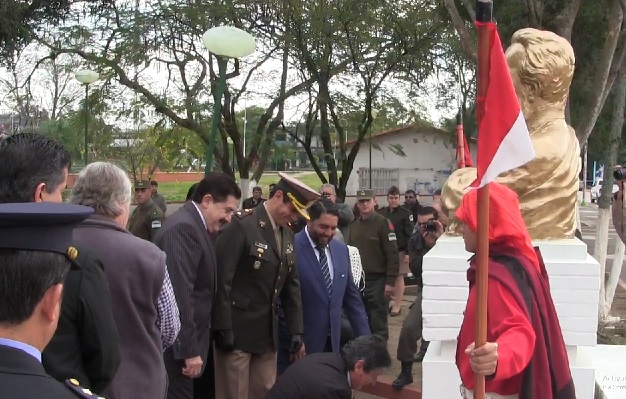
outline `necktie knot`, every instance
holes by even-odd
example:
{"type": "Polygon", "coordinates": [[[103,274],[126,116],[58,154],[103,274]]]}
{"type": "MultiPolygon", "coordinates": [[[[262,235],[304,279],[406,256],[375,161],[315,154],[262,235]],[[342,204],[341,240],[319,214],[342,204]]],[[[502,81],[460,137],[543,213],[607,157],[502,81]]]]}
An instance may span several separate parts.
{"type": "Polygon", "coordinates": [[[325,252],[326,247],[327,246],[319,244],[321,245],[317,245],[316,248],[319,252],[325,252]]]}

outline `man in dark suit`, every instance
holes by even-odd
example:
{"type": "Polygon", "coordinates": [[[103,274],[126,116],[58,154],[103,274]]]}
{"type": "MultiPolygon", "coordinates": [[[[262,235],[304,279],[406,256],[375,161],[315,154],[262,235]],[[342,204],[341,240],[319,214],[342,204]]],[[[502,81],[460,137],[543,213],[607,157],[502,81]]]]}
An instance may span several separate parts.
{"type": "Polygon", "coordinates": [[[0,204],[0,283],[0,363],[0,399],[47,399],[96,398],[90,391],[78,386],[77,380],[67,380],[64,385],[47,375],[41,362],[41,353],[54,334],[59,318],[65,278],[69,271],[73,261],[79,254],[79,250],[71,246],[73,227],[94,212],[91,208],[76,205],[32,202],[22,203],[0,204]]]}
{"type": "Polygon", "coordinates": [[[278,320],[276,313],[279,297],[285,316],[289,337],[289,353],[296,355],[302,345],[303,329],[300,284],[296,267],[293,234],[287,226],[300,215],[308,217],[305,204],[320,197],[315,191],[285,174],[280,174],[281,178],[265,203],[251,210],[239,211],[231,224],[222,230],[216,241],[216,249],[218,264],[218,289],[214,308],[213,325],[215,332],[215,351],[216,391],[218,399],[234,399],[263,398],[275,382],[278,341],[278,320]]]}
{"type": "MultiPolygon", "coordinates": [[[[365,310],[358,290],[355,285],[352,275],[349,254],[347,246],[333,238],[338,227],[339,213],[338,206],[328,199],[315,201],[308,209],[309,218],[306,228],[295,236],[296,265],[300,276],[304,329],[302,353],[334,352],[339,353],[340,345],[342,310],[344,310],[356,336],[371,334],[365,310]]],[[[280,375],[290,363],[287,336],[284,323],[281,323],[281,343],[278,358],[278,369],[280,375]]]]}
{"type": "MultiPolygon", "coordinates": [[[[61,313],[55,334],[43,353],[43,364],[47,373],[58,380],[75,379],[83,386],[97,393],[102,392],[113,380],[121,361],[118,333],[113,315],[111,295],[107,278],[100,258],[92,251],[74,243],[79,252],[65,280],[61,313]]],[[[59,203],[63,201],[62,194],[68,183],[68,173],[71,166],[71,155],[62,145],[50,138],[36,134],[25,133],[11,136],[0,142],[0,157],[2,164],[0,171],[0,203],[39,202],[59,203]]]]}
{"type": "Polygon", "coordinates": [[[242,209],[251,209],[256,207],[263,203],[265,201],[262,197],[262,188],[259,186],[255,186],[252,191],[253,194],[252,197],[248,198],[245,199],[242,204],[242,209]]]}
{"type": "Polygon", "coordinates": [[[216,287],[216,263],[214,246],[209,234],[216,234],[223,225],[230,222],[232,212],[236,210],[241,192],[235,181],[224,173],[210,172],[199,184],[192,195],[192,199],[167,219],[153,240],[167,255],[166,263],[179,309],[181,322],[181,330],[173,346],[164,352],[164,358],[169,380],[168,399],[191,399],[194,395],[194,387],[193,380],[201,375],[206,363],[210,342],[210,336],[212,305],[216,287]]]}
{"type": "Polygon", "coordinates": [[[386,341],[377,336],[361,336],[349,342],[342,348],[341,353],[319,353],[308,355],[291,366],[280,377],[265,399],[349,399],[354,398],[352,390],[360,390],[365,386],[376,382],[378,378],[391,363],[390,355],[386,347],[386,341]]]}

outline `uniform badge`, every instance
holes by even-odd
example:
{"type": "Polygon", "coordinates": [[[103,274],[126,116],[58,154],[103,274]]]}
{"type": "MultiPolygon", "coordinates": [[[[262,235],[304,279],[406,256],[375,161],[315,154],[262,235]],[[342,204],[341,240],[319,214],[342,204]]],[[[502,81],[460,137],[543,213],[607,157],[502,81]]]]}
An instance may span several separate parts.
{"type": "Polygon", "coordinates": [[[67,251],[67,256],[70,260],[75,261],[78,256],[78,250],[74,247],[70,246],[67,251]]]}
{"type": "Polygon", "coordinates": [[[268,249],[268,245],[263,243],[257,242],[256,241],[254,245],[258,248],[265,250],[268,249]]]}
{"type": "Polygon", "coordinates": [[[397,240],[396,235],[397,234],[393,233],[394,232],[388,234],[388,240],[391,241],[395,241],[397,240]]]}
{"type": "Polygon", "coordinates": [[[84,398],[95,399],[104,399],[104,398],[95,394],[90,390],[86,388],[81,387],[78,380],[72,378],[65,381],[65,385],[71,390],[78,395],[78,397],[84,398]]]}
{"type": "Polygon", "coordinates": [[[161,222],[157,220],[153,220],[155,221],[152,221],[151,226],[152,229],[156,229],[161,228],[161,222]]]}
{"type": "Polygon", "coordinates": [[[262,228],[264,228],[266,223],[264,222],[266,221],[260,220],[259,221],[259,226],[262,228]]]}
{"type": "Polygon", "coordinates": [[[255,270],[258,270],[259,269],[261,264],[260,261],[258,261],[258,260],[254,262],[253,266],[255,270]]]}
{"type": "Polygon", "coordinates": [[[411,213],[409,216],[409,219],[412,223],[414,221],[413,216],[411,213]]]}
{"type": "Polygon", "coordinates": [[[294,247],[293,249],[293,244],[289,243],[288,245],[287,243],[286,250],[286,254],[288,254],[293,253],[294,247]]]}

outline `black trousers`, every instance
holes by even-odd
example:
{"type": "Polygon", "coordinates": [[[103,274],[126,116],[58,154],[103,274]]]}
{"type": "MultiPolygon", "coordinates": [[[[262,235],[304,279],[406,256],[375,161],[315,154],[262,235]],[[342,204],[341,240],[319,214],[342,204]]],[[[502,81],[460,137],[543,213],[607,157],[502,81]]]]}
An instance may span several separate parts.
{"type": "Polygon", "coordinates": [[[206,366],[203,373],[200,378],[194,379],[193,385],[194,389],[193,399],[215,399],[215,378],[213,352],[213,345],[210,345],[208,354],[207,359],[206,366]]]}

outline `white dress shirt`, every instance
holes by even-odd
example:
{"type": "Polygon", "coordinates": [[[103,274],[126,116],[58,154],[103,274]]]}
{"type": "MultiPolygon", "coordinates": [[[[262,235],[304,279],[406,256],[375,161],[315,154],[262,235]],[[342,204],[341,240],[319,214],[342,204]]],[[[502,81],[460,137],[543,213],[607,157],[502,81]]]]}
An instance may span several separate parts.
{"type": "Polygon", "coordinates": [[[204,217],[197,204],[192,200],[192,204],[194,205],[200,216],[204,226],[205,230],[209,231],[204,217]]]}
{"type": "MultiPolygon", "coordinates": [[[[325,252],[328,263],[328,266],[330,274],[331,281],[333,281],[334,277],[334,268],[331,253],[329,249],[329,245],[325,245],[325,252]]],[[[319,263],[319,261],[320,256],[316,246],[317,246],[313,241],[308,231],[308,225],[305,229],[306,235],[313,249],[313,251],[319,263]]]]}

